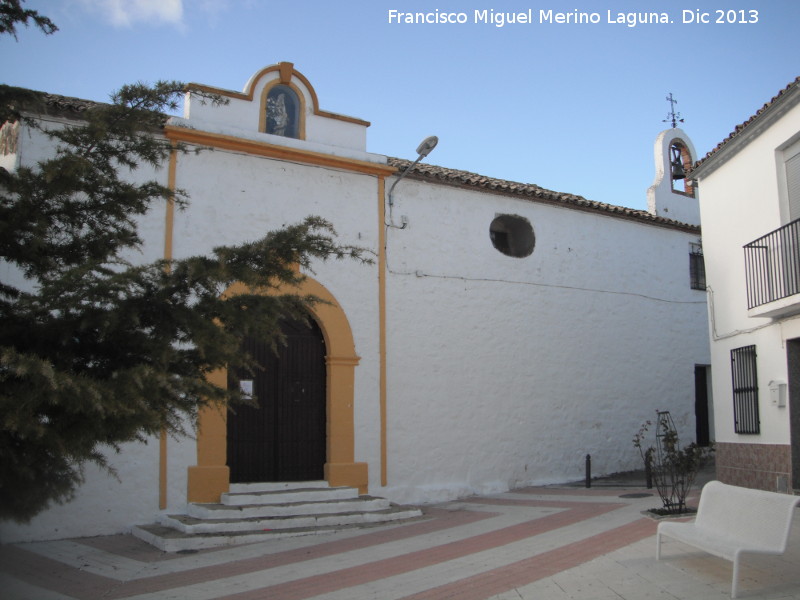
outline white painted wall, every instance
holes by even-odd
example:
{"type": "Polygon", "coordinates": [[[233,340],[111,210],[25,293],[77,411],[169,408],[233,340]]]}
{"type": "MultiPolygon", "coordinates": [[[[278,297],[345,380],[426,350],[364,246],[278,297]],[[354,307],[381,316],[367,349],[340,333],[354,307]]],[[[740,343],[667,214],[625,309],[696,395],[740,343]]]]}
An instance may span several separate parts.
{"type": "Polygon", "coordinates": [[[785,340],[800,337],[800,325],[796,318],[780,320],[748,316],[743,246],[787,223],[779,191],[780,149],[799,136],[800,128],[800,105],[796,105],[717,168],[700,179],[699,192],[707,282],[712,291],[712,355],[715,409],[715,424],[717,441],[724,442],[775,444],[788,444],[790,440],[788,407],[781,409],[770,404],[768,383],[772,380],[787,381],[785,340]],[[756,344],[761,424],[761,435],[739,435],[734,432],[730,350],[756,344]]]}
{"type": "MultiPolygon", "coordinates": [[[[370,492],[401,502],[428,502],[534,484],[582,479],[585,455],[591,453],[595,475],[641,468],[641,461],[630,440],[644,420],[653,418],[657,409],[671,411],[684,441],[694,438],[694,365],[709,363],[705,294],[689,288],[689,245],[698,235],[614,216],[407,179],[395,189],[394,217],[407,216],[409,227],[387,232],[388,486],[381,487],[378,265],[363,266],[350,261],[318,264],[313,276],[335,296],[350,321],[360,362],[355,371],[355,460],[369,464],[370,492]],[[535,229],[536,248],[528,258],[510,258],[493,248],[488,229],[496,214],[525,216],[535,229]]],[[[218,150],[178,158],[176,185],[189,193],[191,205],[175,215],[174,257],[205,253],[215,246],[247,241],[315,213],[334,223],[341,242],[359,245],[378,255],[380,228],[377,177],[218,150]]],[[[124,478],[121,484],[90,471],[74,503],[41,516],[29,528],[1,527],[3,541],[111,533],[151,520],[157,511],[157,444],[127,446],[113,462],[124,478]]],[[[169,441],[169,510],[179,510],[185,501],[186,468],[196,463],[194,440],[169,441]]],[[[148,244],[142,259],[162,256],[164,207],[156,207],[143,225],[148,244]]],[[[245,129],[241,113],[228,124],[204,113],[194,126],[214,122],[213,132],[233,135],[245,129]]],[[[373,163],[386,158],[370,154],[373,163]]]]}
{"type": "Polygon", "coordinates": [[[23,541],[106,535],[129,531],[133,525],[153,523],[159,513],[183,512],[186,506],[187,466],[196,464],[196,445],[191,426],[187,424],[188,438],[168,438],[167,491],[167,509],[159,511],[159,438],[149,437],[146,443],[134,442],[122,445],[118,453],[109,448],[103,452],[113,473],[94,464],[86,464],[84,470],[85,483],[77,489],[73,500],[63,505],[55,505],[38,516],[29,524],[0,521],[0,543],[23,541]]]}
{"type": "MultiPolygon", "coordinates": [[[[376,256],[379,225],[376,177],[217,150],[178,156],[176,186],[185,190],[191,200],[188,207],[175,213],[173,256],[179,258],[210,252],[215,246],[251,241],[314,213],[327,219],[336,225],[339,242],[359,245],[376,256]]],[[[108,453],[109,463],[119,477],[119,481],[89,464],[85,472],[86,480],[70,503],[49,509],[28,525],[0,522],[0,542],[110,534],[128,530],[134,524],[151,523],[159,512],[159,439],[150,439],[147,444],[124,444],[120,453],[108,453]]],[[[378,372],[377,267],[349,261],[319,264],[312,275],[330,290],[349,318],[361,362],[356,372],[356,425],[359,431],[355,459],[363,462],[379,455],[378,372]]],[[[187,467],[197,464],[196,441],[191,437],[168,440],[168,507],[164,512],[183,511],[186,505],[187,467]]],[[[160,203],[140,220],[140,233],[144,241],[141,252],[131,252],[128,257],[133,263],[163,259],[166,206],[160,203]]],[[[20,134],[19,159],[23,164],[32,164],[52,153],[52,142],[41,133],[27,128],[20,134]]],[[[355,149],[325,147],[318,143],[288,140],[302,149],[383,164],[387,158],[355,149]]],[[[156,179],[166,184],[167,170],[140,169],[128,175],[133,182],[156,179]]],[[[210,131],[250,139],[265,134],[215,126],[210,131]]],[[[14,273],[10,265],[0,265],[5,279],[14,273]]],[[[46,126],[63,126],[63,121],[49,121],[46,126]]]]}
{"type": "MultiPolygon", "coordinates": [[[[239,243],[259,238],[269,231],[301,221],[308,215],[318,215],[330,221],[336,228],[339,242],[360,246],[377,258],[379,229],[377,177],[217,150],[213,152],[184,156],[179,161],[177,186],[186,189],[193,199],[189,208],[176,215],[174,253],[176,258],[209,252],[214,246],[239,243]]],[[[316,264],[311,275],[330,291],[345,313],[352,329],[356,352],[361,358],[355,373],[355,461],[369,463],[369,471],[374,482],[380,469],[379,360],[378,274],[377,262],[372,265],[363,265],[350,260],[316,264]]]]}
{"type": "Polygon", "coordinates": [[[512,198],[406,180],[395,190],[395,215],[408,216],[408,229],[389,229],[388,258],[389,445],[388,487],[377,492],[403,502],[424,502],[466,494],[503,490],[526,484],[559,482],[583,478],[585,454],[591,454],[596,475],[640,468],[640,460],[630,441],[643,421],[653,418],[657,409],[671,410],[684,440],[694,439],[694,365],[708,363],[705,293],[689,289],[689,245],[697,236],[609,217],[512,198]],[[538,240],[532,256],[514,259],[498,252],[491,244],[488,227],[497,213],[517,214],[530,220],[538,240]]]}
{"type": "MultiPolygon", "coordinates": [[[[5,543],[21,540],[64,538],[117,533],[126,530],[133,524],[151,523],[159,510],[159,439],[151,438],[145,443],[136,442],[122,445],[118,453],[111,448],[101,449],[116,477],[93,464],[86,464],[84,471],[85,483],[77,489],[75,499],[64,505],[57,505],[39,516],[30,524],[0,522],[0,542],[5,543]]],[[[187,470],[185,466],[196,463],[196,444],[192,438],[169,439],[168,510],[175,511],[185,507],[187,470]]],[[[149,215],[139,218],[139,232],[144,241],[141,251],[132,250],[124,256],[130,261],[140,263],[163,259],[165,229],[164,224],[165,204],[157,201],[149,215]]],[[[18,151],[19,163],[30,166],[51,156],[54,142],[41,131],[24,126],[20,130],[18,151]]],[[[153,179],[166,183],[166,173],[164,169],[141,168],[128,174],[128,179],[135,183],[153,179]]],[[[23,287],[27,285],[23,276],[14,266],[1,263],[2,279],[23,287]]],[[[76,122],[60,119],[48,119],[40,123],[45,128],[62,127],[76,122]]],[[[188,432],[192,434],[192,427],[188,425],[188,432]]]]}

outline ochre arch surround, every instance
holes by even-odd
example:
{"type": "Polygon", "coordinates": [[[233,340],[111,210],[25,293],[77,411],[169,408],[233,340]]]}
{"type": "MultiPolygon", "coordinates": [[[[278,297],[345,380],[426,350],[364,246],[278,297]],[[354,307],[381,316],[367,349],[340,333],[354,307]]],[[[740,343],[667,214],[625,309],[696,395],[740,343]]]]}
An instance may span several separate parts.
{"type": "MultiPolygon", "coordinates": [[[[357,487],[362,495],[368,493],[368,464],[354,461],[354,392],[355,368],[360,360],[356,353],[351,329],[345,314],[331,293],[322,284],[307,276],[302,284],[286,292],[313,295],[326,301],[313,307],[310,311],[322,330],[326,345],[327,387],[326,392],[327,426],[325,478],[331,486],[357,487]]],[[[201,411],[198,417],[197,442],[197,465],[188,468],[187,500],[191,502],[218,502],[221,494],[229,491],[230,479],[229,469],[226,465],[227,415],[223,407],[209,406],[201,411]]],[[[227,369],[219,369],[209,375],[210,380],[218,386],[227,386],[227,369]]],[[[246,289],[242,284],[235,284],[225,294],[245,293],[246,289]]]]}

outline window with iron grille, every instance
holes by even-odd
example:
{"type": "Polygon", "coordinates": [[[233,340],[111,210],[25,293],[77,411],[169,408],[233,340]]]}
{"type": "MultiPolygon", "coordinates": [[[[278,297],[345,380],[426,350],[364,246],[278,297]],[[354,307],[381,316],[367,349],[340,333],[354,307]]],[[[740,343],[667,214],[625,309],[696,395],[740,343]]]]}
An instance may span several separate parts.
{"type": "Polygon", "coordinates": [[[692,289],[701,290],[706,290],[706,282],[704,262],[702,247],[700,244],[692,243],[690,246],[689,264],[690,268],[690,285],[692,289]]]}
{"type": "Polygon", "coordinates": [[[760,434],[760,425],[758,399],[758,386],[756,362],[756,346],[752,345],[731,350],[735,432],[742,434],[760,434]]]}

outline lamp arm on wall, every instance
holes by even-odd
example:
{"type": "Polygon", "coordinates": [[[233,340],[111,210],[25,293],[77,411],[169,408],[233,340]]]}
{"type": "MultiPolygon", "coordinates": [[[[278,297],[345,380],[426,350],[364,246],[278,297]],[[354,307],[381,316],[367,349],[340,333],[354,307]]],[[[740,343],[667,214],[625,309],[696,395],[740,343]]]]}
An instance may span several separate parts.
{"type": "Polygon", "coordinates": [[[429,136],[421,142],[417,149],[417,157],[412,164],[405,168],[398,178],[393,183],[388,193],[389,215],[389,222],[387,226],[399,229],[404,229],[408,223],[404,221],[400,226],[394,224],[392,214],[394,204],[393,195],[394,189],[403,178],[424,158],[436,147],[439,139],[435,136],[429,136]]]}
{"type": "Polygon", "coordinates": [[[392,196],[394,189],[397,185],[419,162],[423,158],[420,154],[413,163],[405,168],[401,174],[395,181],[392,185],[389,191],[388,195],[389,207],[393,206],[393,198],[392,196]]]}

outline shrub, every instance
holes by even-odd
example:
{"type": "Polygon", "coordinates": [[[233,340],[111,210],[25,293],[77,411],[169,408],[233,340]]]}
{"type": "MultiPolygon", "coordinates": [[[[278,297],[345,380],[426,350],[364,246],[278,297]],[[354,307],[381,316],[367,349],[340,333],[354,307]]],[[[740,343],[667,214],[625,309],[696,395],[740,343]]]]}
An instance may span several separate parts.
{"type": "Polygon", "coordinates": [[[702,447],[693,442],[681,449],[678,435],[669,411],[657,411],[656,436],[656,445],[646,446],[644,442],[648,431],[652,424],[649,420],[643,424],[633,439],[634,446],[638,449],[646,467],[650,468],[654,482],[663,505],[662,514],[675,514],[687,512],[686,498],[693,485],[698,471],[713,452],[713,447],[702,447]]]}

